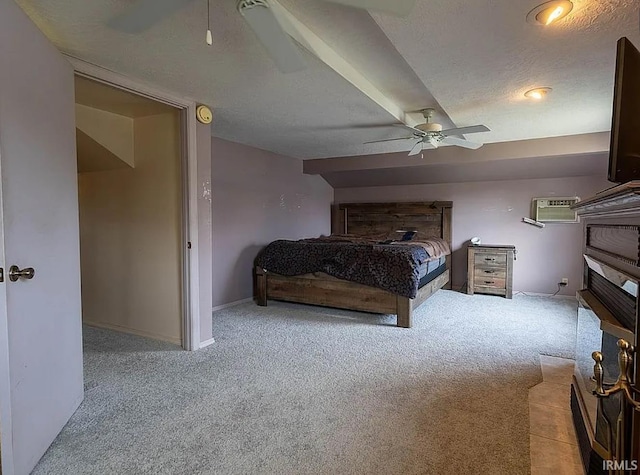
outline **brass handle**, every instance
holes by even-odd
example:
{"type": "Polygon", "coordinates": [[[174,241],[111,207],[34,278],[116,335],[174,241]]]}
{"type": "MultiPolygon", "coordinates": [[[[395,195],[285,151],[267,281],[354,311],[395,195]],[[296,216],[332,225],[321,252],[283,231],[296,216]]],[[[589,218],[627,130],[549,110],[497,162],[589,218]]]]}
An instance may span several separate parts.
{"type": "Polygon", "coordinates": [[[619,353],[618,358],[619,374],[618,379],[614,385],[607,389],[605,389],[603,380],[604,376],[604,371],[602,366],[603,356],[599,351],[593,352],[592,357],[595,363],[594,368],[594,379],[596,383],[596,387],[593,393],[599,397],[608,397],[619,392],[623,392],[627,400],[635,409],[640,411],[640,402],[636,401],[633,396],[638,391],[631,382],[631,372],[633,360],[633,356],[635,349],[626,341],[621,338],[618,342],[619,353]]]}
{"type": "MultiPolygon", "coordinates": [[[[632,382],[631,371],[633,367],[634,347],[621,338],[618,342],[619,351],[618,356],[619,375],[615,384],[609,387],[604,384],[604,370],[602,366],[603,356],[601,352],[596,351],[591,354],[594,361],[594,379],[597,384],[593,393],[598,399],[598,418],[602,417],[606,425],[608,437],[608,446],[606,450],[611,454],[610,459],[619,462],[627,459],[628,444],[626,440],[628,432],[627,428],[628,410],[629,405],[633,410],[640,411],[640,402],[635,399],[639,391],[632,382]],[[602,398],[606,398],[619,392],[623,394],[618,402],[620,411],[615,424],[609,420],[602,406],[602,398]],[[613,430],[615,426],[616,443],[613,443],[613,430]]],[[[623,473],[623,471],[614,471],[609,470],[609,473],[623,473]]],[[[624,473],[629,473],[625,469],[624,473]]]]}
{"type": "Polygon", "coordinates": [[[18,266],[12,265],[9,270],[9,278],[11,282],[15,282],[22,278],[29,280],[33,278],[35,274],[35,270],[31,267],[25,268],[21,270],[18,266]]]}
{"type": "Polygon", "coordinates": [[[602,366],[603,356],[601,352],[597,351],[592,353],[592,358],[595,362],[594,369],[594,379],[596,383],[595,394],[600,395],[605,394],[604,385],[604,371],[602,366]]]}

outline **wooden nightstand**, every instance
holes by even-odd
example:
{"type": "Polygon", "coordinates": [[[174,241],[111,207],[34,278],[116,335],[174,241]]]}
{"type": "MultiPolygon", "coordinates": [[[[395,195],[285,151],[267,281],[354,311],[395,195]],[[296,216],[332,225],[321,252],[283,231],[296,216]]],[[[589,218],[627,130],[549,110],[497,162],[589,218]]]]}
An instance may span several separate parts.
{"type": "Polygon", "coordinates": [[[510,300],[512,297],[513,263],[516,251],[515,246],[505,245],[470,245],[468,248],[468,269],[467,292],[470,296],[476,293],[480,293],[504,296],[510,300]]]}

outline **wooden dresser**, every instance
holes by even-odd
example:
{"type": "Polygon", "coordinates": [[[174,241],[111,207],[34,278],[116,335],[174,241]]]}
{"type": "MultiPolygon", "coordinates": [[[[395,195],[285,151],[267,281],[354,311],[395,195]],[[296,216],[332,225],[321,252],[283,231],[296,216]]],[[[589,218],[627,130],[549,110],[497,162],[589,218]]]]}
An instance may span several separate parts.
{"type": "MultiPolygon", "coordinates": [[[[609,474],[602,461],[617,460],[629,469],[613,473],[640,474],[637,462],[640,457],[640,412],[633,409],[620,392],[600,397],[594,396],[594,358],[602,358],[603,390],[614,388],[612,384],[621,377],[621,366],[619,340],[623,339],[632,346],[630,358],[633,364],[626,372],[625,380],[635,387],[640,369],[635,352],[640,342],[638,335],[640,263],[640,180],[612,188],[573,206],[584,223],[584,238],[581,246],[584,257],[583,289],[578,292],[578,310],[576,346],[576,362],[571,392],[571,407],[586,474],[592,475],[609,474]]],[[[630,391],[636,401],[640,399],[640,394],[630,391]]]]}
{"type": "Polygon", "coordinates": [[[511,299],[513,286],[512,282],[513,276],[513,263],[515,256],[515,246],[507,245],[472,245],[468,247],[468,269],[467,292],[470,296],[476,293],[499,295],[511,299]]]}

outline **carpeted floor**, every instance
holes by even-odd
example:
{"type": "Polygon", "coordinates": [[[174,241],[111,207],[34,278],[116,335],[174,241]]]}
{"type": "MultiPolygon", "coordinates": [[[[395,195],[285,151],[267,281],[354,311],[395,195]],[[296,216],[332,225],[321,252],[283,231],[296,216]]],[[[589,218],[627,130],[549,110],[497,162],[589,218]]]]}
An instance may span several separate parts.
{"type": "Polygon", "coordinates": [[[38,465],[34,474],[485,474],[529,474],[528,388],[542,381],[538,354],[573,357],[576,304],[571,300],[516,296],[513,300],[440,291],[418,309],[413,330],[395,328],[395,318],[274,302],[264,309],[249,303],[213,314],[215,345],[197,353],[186,353],[170,345],[87,327],[85,333],[86,399],[38,465]]]}

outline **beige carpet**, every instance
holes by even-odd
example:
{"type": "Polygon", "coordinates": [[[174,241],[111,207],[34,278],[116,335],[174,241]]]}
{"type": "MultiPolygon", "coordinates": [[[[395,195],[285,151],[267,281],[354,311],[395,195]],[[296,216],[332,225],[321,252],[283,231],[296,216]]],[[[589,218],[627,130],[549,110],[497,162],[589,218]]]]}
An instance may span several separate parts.
{"type": "Polygon", "coordinates": [[[394,474],[529,474],[528,388],[542,381],[538,354],[572,357],[575,326],[575,303],[567,300],[518,296],[513,300],[440,291],[418,309],[413,330],[395,328],[393,318],[273,302],[265,309],[249,303],[214,314],[215,345],[195,354],[178,351],[172,346],[102,330],[88,329],[85,334],[86,400],[35,470],[36,474],[394,474]]]}

